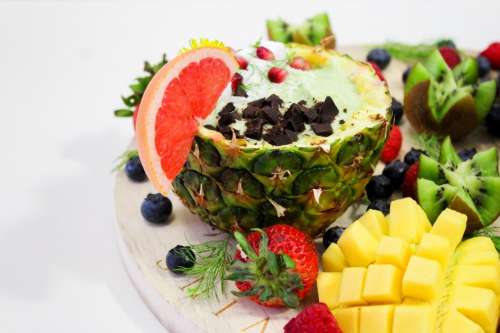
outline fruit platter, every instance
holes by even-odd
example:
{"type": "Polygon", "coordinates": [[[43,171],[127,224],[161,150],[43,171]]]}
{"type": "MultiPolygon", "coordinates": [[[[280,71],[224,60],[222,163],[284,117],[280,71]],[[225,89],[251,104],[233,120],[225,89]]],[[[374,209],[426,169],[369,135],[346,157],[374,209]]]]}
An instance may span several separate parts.
{"type": "Polygon", "coordinates": [[[194,39],[175,56],[144,64],[144,74],[130,85],[131,94],[122,98],[125,107],[115,110],[115,116],[133,118],[133,140],[117,162],[115,194],[118,240],[129,275],[145,302],[169,332],[402,333],[494,333],[499,331],[500,291],[500,179],[498,163],[500,144],[500,43],[494,42],[481,51],[463,50],[450,39],[415,45],[396,42],[362,46],[338,45],[327,14],[319,14],[296,26],[278,18],[266,22],[267,38],[248,42],[249,46],[237,50],[218,40],[194,39]]]}

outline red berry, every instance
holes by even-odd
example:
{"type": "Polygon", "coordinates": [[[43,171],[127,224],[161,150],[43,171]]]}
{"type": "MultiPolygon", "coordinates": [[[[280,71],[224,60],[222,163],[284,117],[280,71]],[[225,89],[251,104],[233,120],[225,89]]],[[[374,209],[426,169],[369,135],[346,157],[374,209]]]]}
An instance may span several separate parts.
{"type": "Polygon", "coordinates": [[[135,130],[136,126],[136,125],[139,108],[139,105],[137,105],[134,110],[133,115],[133,124],[135,130]]]}
{"type": "Polygon", "coordinates": [[[243,70],[246,70],[248,66],[248,62],[245,58],[240,56],[236,56],[236,59],[239,65],[239,68],[243,70]]]}
{"type": "Polygon", "coordinates": [[[397,125],[393,125],[386,142],[383,148],[381,155],[381,160],[387,164],[394,160],[398,155],[401,148],[402,142],[402,134],[399,127],[397,125]]]}
{"type": "Polygon", "coordinates": [[[259,46],[258,48],[257,46],[256,53],[257,57],[264,60],[274,60],[275,58],[275,57],[272,51],[265,47],[261,46],[259,46]]]}
{"type": "Polygon", "coordinates": [[[243,81],[243,77],[238,73],[235,73],[232,78],[231,83],[232,91],[234,94],[237,90],[239,86],[242,82],[243,81]]]}
{"type": "Polygon", "coordinates": [[[291,60],[290,65],[293,68],[300,70],[310,70],[311,68],[310,64],[302,57],[298,57],[300,56],[296,57],[295,57],[291,60]]]}
{"type": "Polygon", "coordinates": [[[383,75],[381,70],[378,65],[373,62],[369,62],[377,75],[381,81],[382,81],[386,82],[385,77],[383,75]]]}
{"type": "Polygon", "coordinates": [[[401,192],[402,190],[403,197],[411,197],[415,198],[416,194],[416,182],[418,177],[419,167],[419,162],[414,162],[416,163],[412,164],[405,174],[403,183],[401,187],[401,192]]]}
{"type": "Polygon", "coordinates": [[[440,47],[439,50],[443,58],[450,68],[453,68],[461,62],[460,56],[459,55],[456,49],[451,47],[440,47]]]}
{"type": "Polygon", "coordinates": [[[268,77],[271,82],[276,83],[282,83],[286,78],[288,74],[284,69],[277,67],[273,67],[269,69],[268,73],[268,77]]]}
{"type": "Polygon", "coordinates": [[[284,333],[343,333],[332,313],[324,303],[319,303],[306,306],[296,317],[291,319],[284,327],[284,333]]]}
{"type": "Polygon", "coordinates": [[[481,52],[481,55],[487,58],[490,62],[493,68],[497,70],[500,70],[500,42],[494,42],[489,45],[485,50],[481,52]]]}

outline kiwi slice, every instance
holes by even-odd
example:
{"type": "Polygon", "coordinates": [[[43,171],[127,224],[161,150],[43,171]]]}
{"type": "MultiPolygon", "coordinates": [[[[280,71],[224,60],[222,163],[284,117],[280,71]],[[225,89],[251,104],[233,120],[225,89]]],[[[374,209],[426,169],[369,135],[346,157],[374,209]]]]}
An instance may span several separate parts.
{"type": "Polygon", "coordinates": [[[267,20],[266,23],[268,35],[270,40],[272,40],[284,43],[288,43],[292,41],[292,32],[290,31],[288,23],[281,19],[276,19],[274,20],[267,20]]]}
{"type": "Polygon", "coordinates": [[[468,215],[467,230],[471,232],[493,223],[500,214],[500,178],[498,170],[498,157],[496,149],[492,148],[478,153],[470,160],[462,161],[456,152],[449,137],[442,142],[440,149],[440,155],[437,160],[422,154],[419,161],[419,171],[417,183],[417,199],[431,221],[435,220],[441,211],[448,207],[468,215]]]}

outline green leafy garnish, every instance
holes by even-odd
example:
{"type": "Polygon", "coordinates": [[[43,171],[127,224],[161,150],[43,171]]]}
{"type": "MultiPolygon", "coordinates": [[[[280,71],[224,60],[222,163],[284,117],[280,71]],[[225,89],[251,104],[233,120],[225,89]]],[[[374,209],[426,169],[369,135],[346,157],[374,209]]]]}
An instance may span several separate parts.
{"type": "Polygon", "coordinates": [[[214,296],[218,299],[219,292],[223,294],[225,291],[225,283],[227,271],[232,262],[229,239],[219,240],[208,241],[202,244],[190,245],[191,249],[195,255],[195,265],[189,268],[181,268],[180,270],[187,276],[193,277],[197,282],[191,287],[187,289],[187,294],[191,297],[199,297],[208,298],[214,296]]]}
{"type": "Polygon", "coordinates": [[[115,160],[118,161],[117,165],[114,167],[112,171],[117,171],[123,168],[128,161],[133,158],[139,156],[137,150],[130,150],[126,151],[115,160]]]}
{"type": "Polygon", "coordinates": [[[116,109],[113,114],[117,117],[128,117],[132,116],[134,111],[135,107],[139,105],[145,90],[154,75],[168,62],[164,53],[161,59],[157,64],[152,64],[145,60],[143,69],[148,75],[136,78],[134,83],[128,86],[132,91],[131,95],[126,96],[122,96],[122,100],[127,108],[116,109]]]}
{"type": "Polygon", "coordinates": [[[498,235],[499,231],[499,228],[491,225],[486,227],[485,227],[474,232],[472,236],[485,236],[490,238],[494,244],[496,249],[500,254],[500,236],[498,235]]]}
{"type": "Polygon", "coordinates": [[[454,45],[453,41],[447,39],[443,39],[433,43],[409,44],[397,42],[387,42],[376,47],[384,48],[393,58],[398,59],[405,62],[416,62],[421,61],[428,57],[434,50],[442,46],[454,45]]]}
{"type": "Polygon", "coordinates": [[[439,158],[440,152],[441,143],[440,145],[440,139],[437,135],[422,133],[424,134],[419,134],[415,137],[420,147],[421,148],[425,151],[428,156],[436,160],[440,159],[439,158]]]}

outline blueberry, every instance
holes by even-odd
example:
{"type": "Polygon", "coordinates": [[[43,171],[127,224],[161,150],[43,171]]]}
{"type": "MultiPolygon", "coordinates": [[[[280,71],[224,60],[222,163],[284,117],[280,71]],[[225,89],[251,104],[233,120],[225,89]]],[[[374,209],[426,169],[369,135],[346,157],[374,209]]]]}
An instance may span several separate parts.
{"type": "Polygon", "coordinates": [[[412,147],[410,151],[405,154],[404,158],[404,162],[409,165],[413,165],[415,162],[419,161],[420,155],[426,153],[422,150],[418,149],[412,147]]]}
{"type": "Polygon", "coordinates": [[[404,82],[405,84],[407,80],[409,75],[412,68],[412,66],[410,66],[403,72],[402,77],[403,84],[404,82]]]}
{"type": "Polygon", "coordinates": [[[345,228],[339,226],[335,226],[331,228],[327,230],[326,230],[323,236],[323,241],[324,249],[327,249],[331,243],[336,243],[339,239],[343,232],[344,232],[345,228]]]}
{"type": "Polygon", "coordinates": [[[139,157],[136,156],[128,160],[125,166],[125,172],[129,179],[136,182],[141,182],[146,180],[147,178],[139,157]]]}
{"type": "Polygon", "coordinates": [[[392,101],[391,108],[394,119],[395,124],[399,124],[403,115],[403,106],[399,101],[394,98],[392,98],[392,101]]]}
{"type": "Polygon", "coordinates": [[[490,72],[491,68],[491,64],[489,60],[487,58],[480,55],[476,58],[478,66],[478,71],[479,77],[483,77],[487,75],[490,72]]]}
{"type": "Polygon", "coordinates": [[[404,178],[406,172],[409,167],[406,163],[399,160],[395,160],[386,165],[383,171],[383,175],[389,178],[392,184],[394,189],[396,189],[400,187],[403,182],[404,178]]]}
{"type": "Polygon", "coordinates": [[[384,198],[389,198],[393,191],[391,180],[387,176],[383,175],[378,175],[371,178],[366,187],[366,191],[368,198],[372,201],[376,199],[384,198]]]}
{"type": "Polygon", "coordinates": [[[372,62],[378,65],[378,66],[381,70],[385,69],[388,65],[391,59],[391,57],[389,53],[384,49],[378,48],[376,48],[371,50],[368,54],[366,59],[368,62],[372,62]]]}
{"type": "Polygon", "coordinates": [[[485,122],[488,129],[489,133],[495,136],[500,137],[500,104],[494,104],[487,116],[485,122]]]}
{"type": "Polygon", "coordinates": [[[166,264],[169,270],[177,274],[182,274],[184,270],[190,268],[194,266],[196,260],[196,256],[191,247],[187,246],[177,245],[169,251],[166,257],[166,264]]]}
{"type": "Polygon", "coordinates": [[[471,148],[469,149],[464,149],[459,152],[458,153],[459,157],[464,161],[467,160],[472,159],[472,158],[477,152],[476,148],[471,148]]]}
{"type": "Polygon", "coordinates": [[[166,223],[172,212],[172,204],[170,200],[166,197],[159,193],[154,194],[148,194],[144,200],[141,206],[141,212],[144,218],[148,221],[155,224],[162,224],[166,223]]]}
{"type": "Polygon", "coordinates": [[[385,199],[377,199],[373,201],[372,201],[367,208],[367,210],[372,209],[381,211],[384,215],[385,215],[389,214],[389,210],[390,206],[389,201],[385,199]]]}

